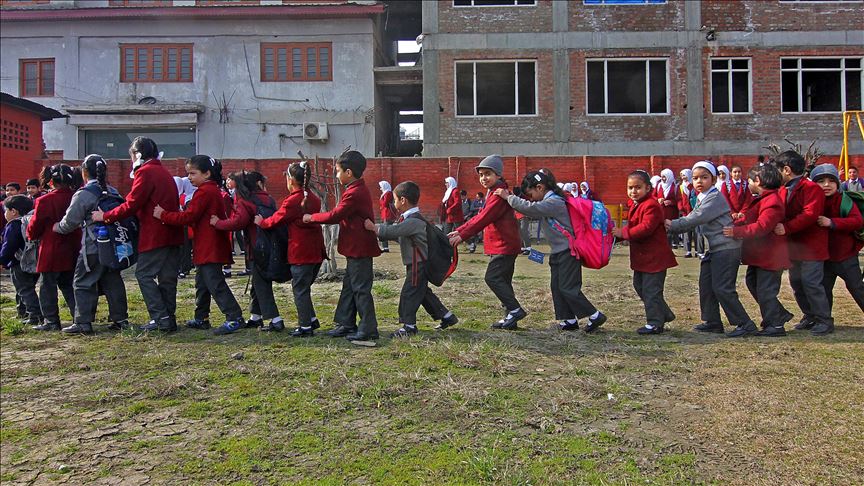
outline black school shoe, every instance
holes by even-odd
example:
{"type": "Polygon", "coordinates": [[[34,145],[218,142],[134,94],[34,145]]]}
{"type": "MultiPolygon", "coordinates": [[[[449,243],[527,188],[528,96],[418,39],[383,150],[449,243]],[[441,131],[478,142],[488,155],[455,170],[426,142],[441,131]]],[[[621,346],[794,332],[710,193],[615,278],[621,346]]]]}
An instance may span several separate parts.
{"type": "Polygon", "coordinates": [[[601,312],[600,312],[597,318],[593,319],[589,319],[584,329],[584,333],[590,333],[597,330],[600,327],[607,321],[607,316],[601,312]]]}
{"type": "Polygon", "coordinates": [[[358,331],[347,335],[346,334],[345,338],[350,341],[367,341],[376,340],[380,337],[378,333],[367,333],[358,331]]]}
{"type": "Polygon", "coordinates": [[[562,321],[558,323],[558,330],[563,331],[574,331],[579,329],[579,326],[578,321],[572,322],[574,323],[569,323],[565,321],[562,321]]]}
{"type": "Polygon", "coordinates": [[[336,338],[340,337],[344,337],[352,334],[357,333],[357,326],[348,326],[338,325],[335,328],[325,333],[328,336],[336,338]]]}
{"type": "Polygon", "coordinates": [[[250,328],[261,328],[265,325],[263,319],[249,319],[246,323],[245,327],[250,328]]]}
{"type": "Polygon", "coordinates": [[[641,335],[663,334],[664,330],[664,325],[654,326],[649,327],[646,323],[646,325],[638,329],[637,328],[637,333],[641,335]]]}
{"type": "Polygon", "coordinates": [[[451,316],[442,319],[440,323],[434,329],[442,330],[456,325],[459,321],[458,317],[454,314],[451,314],[451,316]]]}
{"type": "Polygon", "coordinates": [[[69,326],[62,328],[61,331],[66,334],[86,334],[90,335],[94,334],[93,328],[91,323],[76,323],[69,326]]]}
{"type": "Polygon", "coordinates": [[[757,336],[764,337],[781,337],[787,335],[784,326],[777,326],[765,325],[762,330],[756,333],[757,336]]]}
{"type": "Polygon", "coordinates": [[[133,328],[133,326],[129,323],[128,319],[124,319],[124,320],[112,322],[107,328],[108,330],[115,331],[120,331],[133,328]]]}
{"type": "Polygon", "coordinates": [[[178,328],[175,317],[171,316],[160,319],[158,323],[158,331],[165,333],[170,333],[177,332],[178,328]]]}
{"type": "Polygon", "coordinates": [[[834,323],[820,323],[815,325],[814,325],[810,331],[811,335],[817,336],[826,335],[834,332],[834,323]]]}
{"type": "Polygon", "coordinates": [[[61,324],[58,322],[54,323],[50,322],[45,322],[45,323],[38,325],[32,327],[33,330],[40,331],[46,331],[44,332],[53,331],[61,331],[61,324]]]}
{"type": "Polygon", "coordinates": [[[490,326],[494,329],[513,330],[517,329],[517,325],[518,321],[523,319],[527,316],[527,312],[521,307],[514,313],[510,311],[504,318],[493,324],[490,326]]]}
{"type": "MultiPolygon", "coordinates": [[[[281,321],[274,321],[270,320],[272,321],[267,325],[261,325],[258,329],[263,332],[282,332],[285,328],[284,321],[280,320],[281,321]]],[[[251,327],[250,325],[246,327],[251,327]]],[[[299,327],[296,329],[300,329],[299,327]]],[[[293,333],[290,335],[294,335],[293,333]]]]}
{"type": "Polygon", "coordinates": [[[188,328],[200,330],[207,330],[211,328],[211,324],[209,319],[201,319],[203,320],[196,319],[186,320],[185,326],[188,328]]]}
{"type": "Polygon", "coordinates": [[[795,330],[809,330],[816,326],[816,322],[807,317],[804,317],[794,327],[795,330]]]}
{"type": "Polygon", "coordinates": [[[288,334],[293,337],[311,337],[314,335],[314,331],[312,327],[298,327],[288,334]]]}
{"type": "Polygon", "coordinates": [[[733,330],[725,334],[727,338],[733,338],[744,337],[757,334],[757,327],[753,322],[749,322],[738,326],[733,330]]]}
{"type": "Polygon", "coordinates": [[[712,324],[703,322],[703,323],[696,325],[693,329],[698,332],[724,334],[724,328],[722,324],[712,324]]]}
{"type": "Polygon", "coordinates": [[[312,321],[311,321],[310,325],[313,330],[316,330],[320,328],[320,322],[317,317],[313,317],[312,321]]]}
{"type": "Polygon", "coordinates": [[[390,338],[405,338],[416,335],[419,332],[416,326],[403,325],[396,331],[390,334],[390,338]]]}

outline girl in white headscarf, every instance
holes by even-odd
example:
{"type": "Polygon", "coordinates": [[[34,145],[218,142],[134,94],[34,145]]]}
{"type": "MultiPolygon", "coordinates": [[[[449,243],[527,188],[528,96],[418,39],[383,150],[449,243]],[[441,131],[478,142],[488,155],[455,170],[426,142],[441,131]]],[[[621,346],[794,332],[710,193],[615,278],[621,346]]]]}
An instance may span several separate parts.
{"type": "Polygon", "coordinates": [[[443,225],[443,229],[446,235],[464,222],[464,215],[462,209],[462,204],[460,195],[457,189],[457,182],[455,178],[448,176],[445,180],[445,185],[446,189],[441,204],[441,218],[443,225]]]}
{"type": "Polygon", "coordinates": [[[661,178],[659,175],[655,175],[651,177],[650,181],[652,188],[652,192],[653,190],[656,194],[656,191],[661,180],[661,178]]]}
{"type": "MultiPolygon", "coordinates": [[[[381,223],[385,226],[392,224],[398,219],[398,212],[395,208],[394,201],[394,197],[392,191],[391,184],[387,181],[382,180],[378,183],[381,194],[379,200],[379,204],[381,223]]],[[[385,253],[389,253],[389,244],[387,240],[380,240],[381,247],[381,251],[385,253]]]]}
{"type": "Polygon", "coordinates": [[[563,192],[570,194],[572,194],[572,183],[559,183],[561,182],[557,183],[557,186],[562,189],[563,192]]]}
{"type": "Polygon", "coordinates": [[[591,190],[587,181],[580,182],[580,198],[586,199],[593,200],[593,192],[591,190]]]}
{"type": "MultiPolygon", "coordinates": [[[[677,186],[675,182],[674,172],[670,169],[666,168],[661,171],[661,179],[655,192],[655,196],[663,211],[664,219],[672,220],[677,219],[679,215],[678,204],[679,196],[677,192],[677,186]]],[[[677,248],[677,235],[668,234],[668,238],[672,248],[677,248]]]]}
{"type": "Polygon", "coordinates": [[[580,184],[574,181],[570,183],[570,194],[574,197],[580,197],[579,191],[580,187],[580,184]]]}
{"type": "Polygon", "coordinates": [[[717,168],[717,177],[718,179],[714,186],[719,190],[721,190],[723,185],[726,185],[728,190],[728,187],[731,183],[731,175],[729,170],[727,166],[723,165],[719,165],[717,168]]]}

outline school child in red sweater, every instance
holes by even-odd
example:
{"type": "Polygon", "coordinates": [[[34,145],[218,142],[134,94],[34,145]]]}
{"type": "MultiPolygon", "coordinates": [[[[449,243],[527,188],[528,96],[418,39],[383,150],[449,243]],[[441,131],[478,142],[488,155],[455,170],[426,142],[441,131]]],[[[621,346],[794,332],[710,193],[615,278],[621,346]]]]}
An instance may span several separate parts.
{"type": "Polygon", "coordinates": [[[337,206],[330,212],[303,215],[303,223],[339,224],[338,252],[346,257],[347,261],[346,271],[334,318],[335,327],[326,334],[332,337],[344,337],[353,343],[361,343],[378,338],[378,325],[371,291],[373,276],[372,259],[382,254],[375,233],[365,228],[365,219],[374,219],[374,212],[371,196],[362,176],[367,164],[365,157],[357,151],[347,151],[336,160],[336,177],[345,189],[337,206]],[[361,325],[356,326],[356,316],[359,312],[361,325]]]}
{"type": "Polygon", "coordinates": [[[634,202],[630,209],[626,226],[613,228],[614,237],[630,241],[630,258],[634,288],[645,306],[647,324],[636,330],[641,335],[660,334],[665,330],[665,324],[674,320],[676,316],[669,307],[663,295],[667,270],[678,265],[669,244],[664,225],[664,213],[657,200],[652,197],[650,187],[650,175],[641,169],[630,173],[627,180],[628,197],[634,202]]]}
{"type": "Polygon", "coordinates": [[[813,335],[821,335],[833,332],[833,320],[831,316],[830,307],[823,283],[824,271],[824,261],[828,260],[828,229],[817,225],[818,217],[824,214],[825,193],[819,186],[803,176],[806,162],[800,154],[791,150],[779,154],[774,160],[775,165],[781,173],[784,185],[780,193],[786,204],[784,221],[776,226],[775,233],[779,235],[786,235],[791,266],[789,273],[789,279],[796,302],[804,315],[800,322],[795,326],[796,330],[810,330],[813,335]]]}
{"type": "Polygon", "coordinates": [[[64,235],[54,232],[53,227],[62,220],[71,202],[73,193],[80,185],[80,174],[76,177],[71,167],[63,163],[45,167],[41,175],[42,185],[53,189],[34,202],[33,215],[28,224],[26,233],[29,240],[40,240],[36,271],[41,275],[41,284],[39,292],[39,301],[44,323],[32,328],[41,331],[57,331],[61,330],[58,299],[58,288],[63,294],[71,314],[75,315],[75,302],[73,286],[75,265],[81,248],[82,234],[80,228],[64,235]]]}
{"type": "MultiPolygon", "coordinates": [[[[664,215],[664,219],[674,220],[679,217],[678,203],[680,195],[678,193],[678,187],[675,180],[673,171],[667,168],[661,171],[661,179],[655,188],[655,197],[660,205],[664,215]]],[[[671,248],[678,248],[678,236],[670,233],[666,236],[671,248]]]]}
{"type": "Polygon", "coordinates": [[[290,336],[299,337],[312,336],[315,330],[320,327],[311,298],[311,286],[318,274],[322,263],[326,256],[323,234],[319,225],[303,222],[303,215],[320,212],[322,202],[309,188],[311,176],[311,169],[306,162],[291,163],[286,172],[286,181],[289,193],[278,210],[266,220],[259,215],[255,216],[255,223],[263,229],[269,229],[281,224],[288,224],[288,239],[287,260],[291,267],[292,289],[298,317],[298,325],[290,336]]]}
{"type": "Polygon", "coordinates": [[[182,229],[164,224],[152,215],[156,206],[175,209],[179,207],[179,198],[173,178],[159,160],[159,151],[155,142],[149,138],[137,137],[132,143],[129,152],[133,160],[133,180],[131,189],[124,203],[107,212],[95,211],[91,215],[93,221],[111,223],[133,216],[137,217],[139,224],[138,258],[135,271],[137,282],[151,320],[140,330],[171,332],[176,331],[176,292],[183,239],[182,229]]]}
{"type": "Polygon", "coordinates": [[[211,225],[211,217],[215,215],[219,219],[225,219],[226,213],[220,187],[222,181],[221,164],[207,155],[196,155],[187,161],[186,168],[190,182],[198,188],[185,211],[168,211],[157,205],[154,209],[153,216],[168,225],[181,227],[187,225],[193,226],[194,232],[193,262],[196,267],[195,283],[196,287],[196,297],[194,318],[186,323],[187,327],[195,329],[211,329],[209,319],[211,296],[226,317],[226,321],[212,332],[217,335],[234,333],[245,326],[240,307],[226,282],[222,269],[223,265],[231,262],[231,253],[229,236],[226,232],[220,231],[211,225]]]}
{"type": "Polygon", "coordinates": [[[440,207],[440,214],[443,225],[442,231],[446,234],[451,232],[465,221],[462,204],[456,179],[448,176],[445,180],[445,192],[440,207]]]}
{"type": "Polygon", "coordinates": [[[762,317],[761,330],[755,335],[770,337],[786,336],[784,325],[793,317],[778,299],[783,270],[790,267],[786,240],[785,236],[774,234],[774,227],[785,219],[785,204],[780,195],[781,175],[773,165],[760,165],[750,170],[748,186],[756,195],[745,209],[742,217],[732,226],[725,227],[723,231],[724,235],[742,240],[742,263],[748,265],[745,280],[749,291],[758,304],[762,317]]]}
{"type": "MultiPolygon", "coordinates": [[[[394,197],[391,185],[388,181],[382,181],[378,183],[381,194],[379,198],[379,207],[381,220],[381,224],[386,227],[393,224],[398,218],[398,213],[394,205],[394,197]]],[[[380,240],[381,251],[385,253],[389,252],[389,240],[380,240]]]]}
{"type": "Polygon", "coordinates": [[[821,164],[811,171],[811,179],[822,188],[826,197],[824,214],[817,218],[817,225],[829,229],[829,259],[825,261],[823,282],[830,310],[833,306],[833,290],[837,277],[844,280],[847,288],[860,309],[864,312],[864,282],[861,277],[861,270],[858,258],[859,251],[864,247],[864,243],[855,237],[855,233],[864,226],[864,220],[858,207],[850,200],[844,203],[843,193],[838,191],[840,183],[838,169],[831,164],[821,164]]]}
{"type": "Polygon", "coordinates": [[[507,189],[508,185],[502,177],[503,161],[499,155],[490,155],[482,160],[475,169],[479,176],[480,184],[487,189],[486,203],[477,215],[454,231],[448,234],[451,245],[455,246],[483,230],[484,251],[490,258],[485,277],[485,282],[502,304],[506,312],[504,317],[490,326],[494,329],[515,329],[517,322],[525,317],[527,313],[515,297],[512,282],[516,258],[521,252],[521,239],[517,222],[513,210],[506,200],[492,194],[499,188],[507,189]]]}
{"type": "Polygon", "coordinates": [[[721,192],[727,198],[734,221],[744,217],[743,211],[749,204],[753,197],[746,180],[743,180],[743,171],[740,165],[732,165],[730,173],[730,180],[721,187],[721,192]]]}

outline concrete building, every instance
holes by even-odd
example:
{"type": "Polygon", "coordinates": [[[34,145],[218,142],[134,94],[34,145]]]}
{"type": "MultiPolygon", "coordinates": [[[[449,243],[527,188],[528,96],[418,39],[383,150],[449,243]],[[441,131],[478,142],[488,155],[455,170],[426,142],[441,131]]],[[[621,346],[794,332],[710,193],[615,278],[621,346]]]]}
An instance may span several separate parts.
{"type": "MultiPolygon", "coordinates": [[[[842,138],[841,111],[862,109],[864,38],[864,4],[860,1],[730,0],[683,1],[679,0],[451,0],[422,2],[424,156],[504,154],[547,155],[679,155],[754,154],[763,146],[787,137],[806,144],[817,138],[823,152],[839,153],[842,138]]],[[[864,152],[864,146],[859,139],[851,147],[852,154],[864,152]]]]}
{"type": "Polygon", "coordinates": [[[68,113],[70,118],[45,122],[44,140],[48,148],[62,150],[64,158],[79,158],[94,151],[111,158],[126,157],[130,140],[139,134],[153,137],[169,157],[183,157],[202,152],[218,158],[293,158],[298,152],[325,157],[337,156],[347,145],[370,155],[376,153],[376,135],[383,140],[387,134],[376,134],[376,91],[374,67],[389,62],[376,45],[381,44],[379,22],[385,6],[378,1],[211,0],[3,0],[0,11],[1,89],[68,113]]]}

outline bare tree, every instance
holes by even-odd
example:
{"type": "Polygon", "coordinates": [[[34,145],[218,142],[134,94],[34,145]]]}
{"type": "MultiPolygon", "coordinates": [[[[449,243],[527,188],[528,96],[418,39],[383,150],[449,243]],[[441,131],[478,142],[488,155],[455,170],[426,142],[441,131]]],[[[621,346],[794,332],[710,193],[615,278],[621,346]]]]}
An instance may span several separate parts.
{"type": "MultiPolygon", "coordinates": [[[[321,212],[329,211],[331,198],[337,205],[341,197],[342,189],[335,177],[335,168],[336,158],[321,161],[317,154],[311,164],[312,172],[310,180],[309,189],[318,196],[321,201],[321,212]]],[[[335,224],[322,225],[326,254],[329,259],[322,263],[321,275],[335,277],[337,269],[336,256],[336,250],[339,234],[339,226],[335,224]]],[[[302,151],[297,151],[300,158],[308,161],[302,151]]],[[[344,153],[350,150],[350,145],[341,153],[344,153]]]]}
{"type": "MultiPolygon", "coordinates": [[[[821,158],[823,154],[816,145],[817,141],[813,140],[808,146],[806,151],[803,151],[803,145],[790,141],[788,137],[783,139],[789,146],[786,150],[793,150],[799,154],[805,159],[806,165],[806,172],[809,173],[818,163],[819,158],[821,158]]],[[[784,151],[778,144],[771,144],[762,148],[767,150],[772,158],[775,157],[784,151]]]]}

